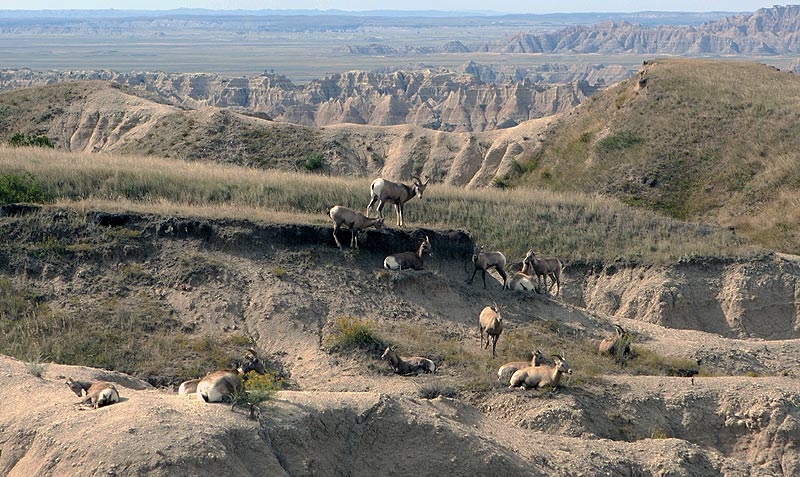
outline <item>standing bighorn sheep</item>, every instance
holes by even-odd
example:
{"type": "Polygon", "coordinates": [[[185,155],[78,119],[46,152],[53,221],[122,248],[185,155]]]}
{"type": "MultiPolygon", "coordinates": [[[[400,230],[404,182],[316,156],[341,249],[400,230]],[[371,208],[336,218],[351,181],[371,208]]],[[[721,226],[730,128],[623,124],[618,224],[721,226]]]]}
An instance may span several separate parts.
{"type": "Polygon", "coordinates": [[[411,176],[414,182],[411,186],[401,183],[392,182],[382,178],[375,179],[371,184],[371,199],[367,207],[366,215],[369,216],[373,206],[377,201],[377,208],[378,216],[383,218],[382,209],[386,203],[394,203],[397,216],[397,224],[400,228],[404,225],[403,208],[403,204],[416,196],[422,197],[425,189],[429,181],[428,177],[424,183],[417,176],[411,176]]]}
{"type": "Polygon", "coordinates": [[[481,344],[483,341],[483,335],[486,334],[486,341],[483,349],[487,349],[491,338],[492,344],[492,358],[496,356],[495,351],[497,342],[503,330],[503,326],[500,307],[495,303],[493,307],[489,306],[485,307],[481,312],[479,318],[481,344]]]}
{"type": "Polygon", "coordinates": [[[488,269],[495,268],[503,279],[503,288],[506,288],[507,276],[504,268],[506,265],[506,256],[500,251],[483,252],[483,246],[475,246],[472,257],[472,261],[474,265],[474,270],[472,276],[468,282],[471,284],[478,270],[482,270],[482,274],[484,289],[486,288],[486,274],[488,269]]]}
{"type": "Polygon", "coordinates": [[[196,394],[197,398],[206,402],[220,402],[227,398],[230,399],[233,394],[244,391],[244,383],[241,377],[251,371],[255,371],[260,374],[266,372],[253,347],[246,352],[239,369],[224,369],[210,372],[201,378],[185,381],[180,385],[178,393],[182,395],[196,394]]]}
{"type": "Polygon", "coordinates": [[[559,294],[562,269],[562,265],[559,259],[552,257],[538,259],[531,251],[531,264],[540,285],[543,278],[545,293],[549,293],[550,288],[557,284],[556,296],[559,294]],[[548,289],[547,282],[548,277],[553,282],[548,289]]]}
{"type": "Polygon", "coordinates": [[[342,245],[336,235],[339,230],[343,227],[349,228],[351,232],[350,248],[358,249],[358,233],[370,227],[374,227],[379,230],[383,227],[384,221],[383,217],[373,218],[369,218],[360,213],[346,207],[340,206],[333,206],[328,213],[329,217],[333,220],[334,224],[333,236],[338,247],[342,250],[342,245]]]}
{"type": "Polygon", "coordinates": [[[431,360],[427,358],[418,356],[408,357],[410,356],[399,356],[393,347],[387,347],[381,357],[381,359],[388,359],[395,373],[404,375],[414,373],[419,374],[420,372],[433,374],[436,369],[435,363],[431,360]]]}
{"type": "Polygon", "coordinates": [[[384,261],[384,268],[391,270],[401,270],[406,269],[423,270],[423,257],[426,255],[432,255],[432,245],[427,235],[416,252],[407,251],[393,254],[386,257],[384,261]]]}
{"type": "Polygon", "coordinates": [[[506,283],[505,288],[518,291],[532,291],[536,289],[536,285],[534,282],[534,278],[531,274],[532,268],[533,251],[529,250],[522,263],[522,269],[511,277],[506,283]]]}
{"type": "Polygon", "coordinates": [[[612,338],[604,338],[599,344],[598,349],[601,354],[608,355],[620,362],[624,361],[628,357],[632,355],[631,345],[631,335],[618,324],[614,324],[616,331],[616,336],[612,338]]]}
{"type": "Polygon", "coordinates": [[[532,353],[532,357],[531,361],[516,361],[503,364],[498,370],[498,381],[505,385],[509,385],[511,376],[519,369],[538,366],[544,364],[545,360],[543,355],[539,349],[537,349],[532,353]]]}
{"type": "Polygon", "coordinates": [[[90,404],[94,409],[119,402],[120,399],[118,391],[113,383],[104,381],[93,382],[79,381],[75,381],[67,377],[66,384],[78,397],[86,397],[78,404],[90,404]]]}
{"type": "Polygon", "coordinates": [[[572,371],[563,356],[554,355],[554,366],[544,365],[528,367],[520,369],[513,373],[510,379],[509,388],[521,387],[525,389],[539,388],[551,385],[557,389],[563,374],[572,374],[572,371]]]}

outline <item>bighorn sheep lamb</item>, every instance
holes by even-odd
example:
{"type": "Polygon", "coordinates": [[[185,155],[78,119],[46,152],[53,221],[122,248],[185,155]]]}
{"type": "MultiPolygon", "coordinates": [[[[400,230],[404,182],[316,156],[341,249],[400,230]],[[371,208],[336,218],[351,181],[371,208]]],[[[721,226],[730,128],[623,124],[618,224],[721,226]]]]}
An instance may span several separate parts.
{"type": "Polygon", "coordinates": [[[333,236],[338,247],[342,250],[342,246],[336,234],[343,227],[349,228],[351,232],[350,248],[358,249],[358,233],[370,227],[374,227],[379,230],[383,227],[384,221],[383,217],[373,218],[369,218],[360,213],[348,208],[341,206],[335,206],[330,209],[328,214],[334,223],[333,236]]]}
{"type": "Polygon", "coordinates": [[[412,175],[413,183],[411,186],[401,183],[392,182],[382,178],[375,179],[371,184],[371,199],[367,207],[366,215],[369,216],[373,206],[377,201],[377,208],[378,216],[383,218],[382,209],[386,203],[394,203],[397,216],[397,224],[400,228],[404,225],[403,204],[416,196],[422,197],[425,189],[429,181],[428,177],[424,183],[417,177],[412,175]]]}
{"type": "Polygon", "coordinates": [[[472,260],[474,267],[473,274],[468,283],[472,283],[478,270],[482,271],[484,289],[486,289],[486,274],[488,269],[495,268],[503,279],[503,290],[506,287],[507,277],[505,270],[506,262],[506,256],[500,251],[483,252],[483,246],[476,246],[473,251],[472,260]]]}
{"type": "Polygon", "coordinates": [[[104,381],[93,382],[79,381],[75,381],[67,377],[66,385],[79,397],[85,397],[85,399],[78,404],[90,404],[94,409],[119,402],[120,399],[118,391],[113,383],[104,381]]]}
{"type": "Polygon", "coordinates": [[[543,258],[536,258],[535,254],[531,253],[531,264],[540,285],[543,278],[545,293],[549,293],[550,288],[557,285],[556,295],[559,294],[562,269],[562,265],[559,259],[551,257],[543,258]],[[548,277],[553,282],[548,289],[547,282],[548,277]]]}
{"type": "Polygon", "coordinates": [[[432,247],[428,236],[426,236],[415,253],[410,251],[396,253],[386,257],[384,261],[384,268],[391,270],[401,270],[406,269],[423,270],[423,257],[426,255],[432,255],[432,247]]]}
{"type": "Polygon", "coordinates": [[[416,356],[412,357],[404,356],[398,356],[394,347],[387,347],[380,359],[388,359],[395,373],[405,375],[413,373],[417,374],[421,373],[434,373],[436,369],[435,363],[428,358],[416,356]]]}
{"type": "Polygon", "coordinates": [[[244,391],[244,383],[241,377],[251,371],[255,371],[262,375],[265,371],[264,367],[253,348],[249,348],[246,353],[238,369],[227,369],[214,371],[207,374],[202,378],[185,381],[180,385],[178,393],[182,395],[194,393],[198,398],[206,402],[222,402],[226,397],[230,398],[233,393],[244,391]]]}
{"type": "Polygon", "coordinates": [[[598,349],[601,354],[612,356],[619,361],[623,361],[627,357],[632,355],[631,345],[631,335],[618,324],[614,324],[616,331],[616,336],[612,338],[604,338],[599,344],[598,349]]]}
{"type": "Polygon", "coordinates": [[[503,364],[498,370],[498,381],[505,385],[509,384],[511,376],[519,369],[529,367],[533,367],[545,364],[545,360],[543,355],[539,349],[537,349],[533,352],[531,361],[516,361],[503,364]]]}
{"type": "Polygon", "coordinates": [[[492,358],[496,356],[495,351],[497,341],[503,330],[503,326],[500,307],[495,303],[493,307],[489,306],[485,307],[481,312],[479,318],[481,341],[483,344],[483,335],[486,334],[486,341],[483,349],[487,349],[491,338],[492,344],[492,358]]]}
{"type": "Polygon", "coordinates": [[[505,288],[518,291],[532,291],[536,289],[536,285],[533,280],[535,278],[531,275],[532,265],[533,251],[529,249],[522,263],[522,269],[511,277],[506,283],[505,288]]]}
{"type": "Polygon", "coordinates": [[[557,389],[563,374],[572,374],[572,371],[563,356],[554,355],[554,366],[544,365],[528,367],[520,369],[513,373],[510,379],[509,388],[521,387],[525,389],[541,388],[547,386],[552,386],[557,389]]]}

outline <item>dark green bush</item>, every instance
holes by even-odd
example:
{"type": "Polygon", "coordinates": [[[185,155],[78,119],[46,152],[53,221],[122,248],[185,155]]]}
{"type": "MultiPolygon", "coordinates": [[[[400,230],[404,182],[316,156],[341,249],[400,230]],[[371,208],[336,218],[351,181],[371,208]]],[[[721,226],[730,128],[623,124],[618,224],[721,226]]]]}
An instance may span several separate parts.
{"type": "Polygon", "coordinates": [[[50,138],[44,135],[27,135],[17,131],[9,141],[9,145],[13,147],[33,146],[53,148],[55,147],[50,138]]]}
{"type": "Polygon", "coordinates": [[[24,202],[40,203],[44,202],[46,198],[44,192],[31,175],[27,173],[23,174],[7,173],[0,175],[0,204],[24,202]]]}

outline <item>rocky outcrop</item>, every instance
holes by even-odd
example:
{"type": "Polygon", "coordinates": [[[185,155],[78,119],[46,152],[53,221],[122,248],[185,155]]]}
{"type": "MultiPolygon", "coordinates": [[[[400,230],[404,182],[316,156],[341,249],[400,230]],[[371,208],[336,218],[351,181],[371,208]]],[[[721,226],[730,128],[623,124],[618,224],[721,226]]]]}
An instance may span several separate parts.
{"type": "Polygon", "coordinates": [[[689,260],[672,266],[644,268],[622,264],[610,264],[585,267],[575,265],[571,274],[576,282],[567,293],[572,293],[570,300],[595,311],[617,317],[641,320],[671,328],[700,330],[731,338],[758,338],[770,340],[797,339],[800,335],[800,296],[797,291],[800,287],[800,257],[780,254],[771,254],[763,257],[738,260],[719,260],[711,259],[689,260]]]}
{"type": "Polygon", "coordinates": [[[412,125],[437,130],[467,132],[490,130],[565,111],[579,103],[609,81],[621,79],[631,73],[620,67],[610,67],[611,77],[602,73],[604,67],[594,68],[585,66],[570,68],[548,65],[534,75],[536,80],[528,79],[526,73],[498,74],[491,69],[469,62],[459,71],[429,69],[383,73],[358,71],[340,73],[303,85],[296,85],[284,76],[271,74],[252,77],[227,77],[215,74],[121,73],[109,71],[69,71],[35,72],[28,70],[5,70],[0,73],[0,91],[72,81],[105,80],[127,86],[156,100],[179,107],[195,109],[208,106],[246,110],[278,121],[317,127],[335,124],[412,125]],[[548,84],[551,77],[564,84],[548,84]]]}
{"type": "Polygon", "coordinates": [[[502,53],[588,53],[614,54],[625,53],[660,55],[777,55],[800,53],[800,5],[775,6],[771,8],[763,8],[751,13],[728,17],[696,26],[644,26],[624,21],[610,21],[589,26],[583,25],[571,26],[558,31],[538,34],[518,33],[493,50],[502,53]]]}

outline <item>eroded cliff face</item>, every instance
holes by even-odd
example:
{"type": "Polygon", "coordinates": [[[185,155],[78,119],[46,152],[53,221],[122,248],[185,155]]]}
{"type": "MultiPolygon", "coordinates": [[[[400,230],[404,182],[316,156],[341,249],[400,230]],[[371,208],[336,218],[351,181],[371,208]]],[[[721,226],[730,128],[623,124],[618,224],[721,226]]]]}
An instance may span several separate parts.
{"type": "MultiPolygon", "coordinates": [[[[407,72],[382,73],[354,71],[331,75],[304,85],[296,85],[283,76],[270,74],[251,77],[227,77],[215,74],[121,73],[106,71],[36,73],[28,70],[7,70],[0,73],[0,91],[76,80],[106,80],[127,86],[178,107],[196,109],[206,107],[233,108],[261,114],[277,121],[318,127],[335,124],[364,124],[380,126],[410,125],[451,132],[474,132],[506,128],[524,121],[565,111],[575,106],[605,84],[601,74],[594,70],[592,85],[587,79],[588,71],[560,71],[564,84],[545,83],[524,78],[496,83],[480,80],[480,72],[473,73],[426,69],[407,72]]],[[[630,73],[611,67],[611,77],[625,77],[630,73]]]]}
{"type": "Polygon", "coordinates": [[[575,286],[571,287],[570,298],[590,309],[612,316],[646,321],[669,328],[702,330],[729,338],[758,338],[770,340],[797,339],[800,332],[800,257],[780,254],[771,254],[766,256],[747,260],[730,261],[706,259],[684,262],[668,267],[636,267],[620,265],[607,265],[575,271],[575,286]]]}

